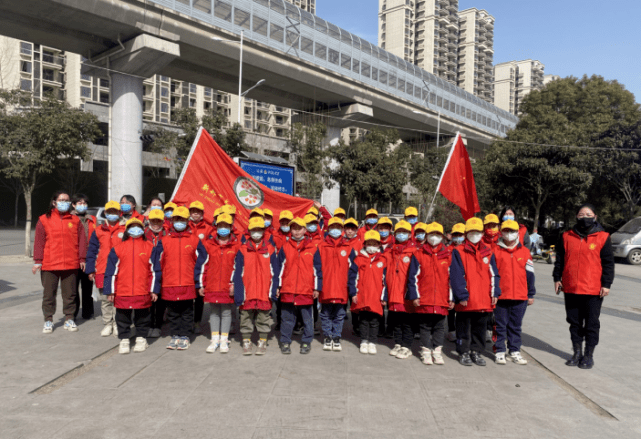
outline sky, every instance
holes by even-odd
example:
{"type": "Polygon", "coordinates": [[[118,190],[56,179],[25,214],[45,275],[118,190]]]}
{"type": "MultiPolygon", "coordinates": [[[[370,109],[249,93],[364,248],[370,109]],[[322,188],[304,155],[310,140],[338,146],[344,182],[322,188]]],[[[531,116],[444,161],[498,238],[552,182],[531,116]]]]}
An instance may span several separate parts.
{"type": "MultiPolygon", "coordinates": [[[[641,1],[637,0],[479,0],[459,0],[459,10],[470,8],[484,9],[495,17],[494,44],[494,64],[514,60],[537,59],[545,65],[545,73],[566,77],[598,74],[608,80],[617,80],[635,95],[636,101],[641,103],[641,14],[641,1]]],[[[373,43],[377,44],[378,12],[378,0],[316,0],[318,16],[373,43]]]]}

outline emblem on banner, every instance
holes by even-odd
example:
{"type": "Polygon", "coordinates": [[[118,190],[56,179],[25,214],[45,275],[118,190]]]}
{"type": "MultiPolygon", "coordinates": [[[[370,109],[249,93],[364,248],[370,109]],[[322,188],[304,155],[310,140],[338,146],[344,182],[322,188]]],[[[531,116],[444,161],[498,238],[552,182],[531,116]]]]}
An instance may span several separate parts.
{"type": "Polygon", "coordinates": [[[234,192],[239,202],[247,209],[251,209],[261,206],[264,200],[264,194],[257,184],[251,180],[245,177],[238,177],[233,186],[234,192]]]}

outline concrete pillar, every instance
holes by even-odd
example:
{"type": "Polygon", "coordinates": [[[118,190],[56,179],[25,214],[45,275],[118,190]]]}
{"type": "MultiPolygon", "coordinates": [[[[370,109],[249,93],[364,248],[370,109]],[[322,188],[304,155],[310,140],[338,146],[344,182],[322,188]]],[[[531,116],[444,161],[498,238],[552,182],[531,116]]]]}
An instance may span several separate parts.
{"type": "MultiPolygon", "coordinates": [[[[336,208],[340,207],[340,185],[336,182],[332,180],[334,187],[330,189],[323,189],[321,196],[321,203],[326,206],[331,214],[336,208]]],[[[334,146],[338,144],[341,134],[341,128],[334,126],[327,126],[327,133],[325,139],[325,145],[330,146],[334,146]]],[[[336,168],[339,164],[333,159],[329,164],[330,169],[336,168]]]]}
{"type": "Polygon", "coordinates": [[[142,197],[143,193],[142,170],[142,143],[141,138],[143,123],[143,79],[139,77],[114,73],[111,77],[112,110],[110,131],[111,157],[111,166],[109,199],[118,201],[125,194],[133,195],[140,206],[143,202],[142,197]]]}

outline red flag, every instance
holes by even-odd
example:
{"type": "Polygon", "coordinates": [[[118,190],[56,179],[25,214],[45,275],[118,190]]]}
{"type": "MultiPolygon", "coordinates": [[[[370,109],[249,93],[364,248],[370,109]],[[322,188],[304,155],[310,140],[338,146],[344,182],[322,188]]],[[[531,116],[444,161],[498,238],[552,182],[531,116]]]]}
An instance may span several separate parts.
{"type": "Polygon", "coordinates": [[[460,208],[461,214],[465,220],[473,217],[475,213],[480,212],[476,189],[470,159],[460,134],[457,134],[455,141],[444,168],[437,190],[441,192],[443,196],[460,208]]]}
{"type": "Polygon", "coordinates": [[[179,205],[186,205],[197,200],[203,202],[205,209],[205,219],[211,222],[216,209],[228,203],[237,206],[236,224],[242,232],[247,228],[250,211],[256,207],[272,209],[275,221],[276,225],[281,210],[290,210],[295,217],[303,217],[313,205],[313,201],[304,198],[294,197],[274,191],[259,183],[237,165],[220,147],[213,139],[206,130],[201,127],[195,140],[176,187],[172,196],[172,201],[179,205]]]}

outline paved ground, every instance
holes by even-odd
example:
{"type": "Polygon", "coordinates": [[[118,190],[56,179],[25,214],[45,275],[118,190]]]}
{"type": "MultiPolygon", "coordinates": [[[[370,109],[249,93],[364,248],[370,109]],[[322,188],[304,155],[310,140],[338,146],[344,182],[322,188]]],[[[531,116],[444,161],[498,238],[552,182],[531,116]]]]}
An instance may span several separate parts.
{"type": "MultiPolygon", "coordinates": [[[[0,363],[0,438],[80,437],[95,438],[172,438],[176,437],[243,438],[440,438],[481,437],[504,438],[641,438],[641,342],[638,338],[641,306],[638,296],[641,268],[617,266],[619,274],[603,311],[601,344],[595,354],[596,367],[591,372],[563,366],[571,347],[561,299],[552,294],[551,266],[536,263],[538,298],[525,317],[523,349],[531,360],[527,366],[488,364],[487,368],[459,366],[451,343],[446,343],[446,366],[423,366],[417,356],[403,361],[388,356],[389,340],[384,340],[377,356],[359,355],[356,340],[349,336],[342,353],[323,352],[317,340],[310,355],[281,356],[273,339],[265,357],[243,357],[238,342],[227,355],[204,353],[209,340],[199,335],[188,352],[166,351],[166,337],[155,341],[146,353],[125,355],[114,353],[118,342],[114,337],[100,338],[101,320],[81,321],[77,334],[64,332],[58,319],[53,335],[41,335],[42,317],[40,306],[41,288],[37,278],[30,274],[30,264],[4,263],[0,265],[0,327],[4,340],[0,363]]],[[[349,322],[344,333],[352,334],[349,322]]]]}

